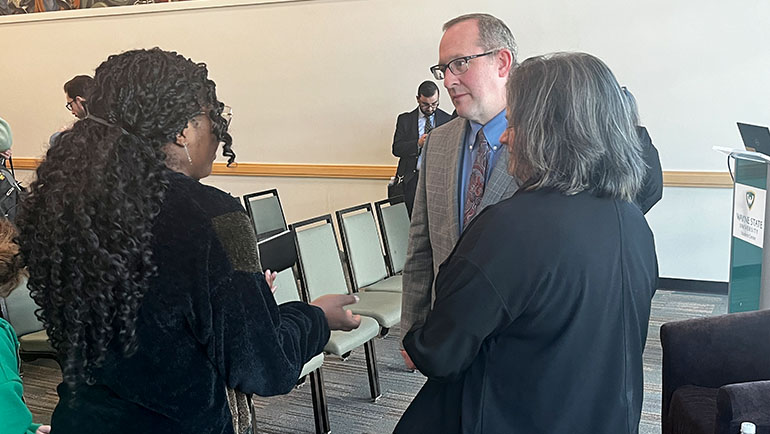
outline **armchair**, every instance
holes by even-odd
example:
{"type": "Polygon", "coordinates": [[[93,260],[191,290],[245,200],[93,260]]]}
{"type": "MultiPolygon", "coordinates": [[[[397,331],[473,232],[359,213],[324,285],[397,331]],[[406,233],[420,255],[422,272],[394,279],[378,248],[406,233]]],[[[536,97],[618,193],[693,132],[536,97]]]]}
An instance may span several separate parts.
{"type": "Polygon", "coordinates": [[[660,335],[663,353],[662,434],[728,434],[739,432],[741,422],[748,421],[757,424],[757,434],[770,433],[770,309],[666,323],[661,326],[660,335]]]}

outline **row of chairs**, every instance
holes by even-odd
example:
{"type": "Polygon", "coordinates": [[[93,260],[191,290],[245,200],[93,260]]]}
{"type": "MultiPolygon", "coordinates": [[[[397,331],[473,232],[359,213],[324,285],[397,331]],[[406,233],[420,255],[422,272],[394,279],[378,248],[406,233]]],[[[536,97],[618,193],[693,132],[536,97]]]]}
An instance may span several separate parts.
{"type": "MultiPolygon", "coordinates": [[[[400,321],[401,297],[401,272],[405,263],[409,220],[403,200],[395,199],[376,202],[374,206],[379,226],[375,222],[371,203],[336,211],[336,215],[346,259],[341,260],[332,218],[330,214],[287,225],[277,190],[269,190],[242,197],[255,228],[264,268],[278,270],[276,301],[280,303],[298,300],[309,301],[325,294],[359,293],[360,302],[350,308],[362,317],[361,327],[351,332],[334,331],[323,352],[346,359],[353,350],[360,347],[364,347],[372,401],[376,400],[381,396],[374,344],[374,337],[387,335],[388,329],[400,321]],[[345,271],[350,275],[351,285],[349,289],[345,271]],[[378,226],[382,235],[382,250],[378,226]]],[[[6,299],[0,297],[0,315],[11,323],[19,338],[21,360],[30,361],[42,357],[58,361],[58,355],[51,346],[43,326],[34,313],[38,307],[31,298],[25,282],[6,299]]],[[[320,353],[304,366],[298,384],[309,378],[313,397],[316,431],[326,433],[330,431],[321,367],[325,356],[320,353]]]]}
{"type": "MultiPolygon", "coordinates": [[[[331,213],[287,225],[277,190],[268,190],[243,196],[244,204],[255,228],[263,268],[278,271],[275,296],[278,303],[297,300],[309,301],[323,295],[357,293],[360,302],[350,307],[353,312],[362,316],[361,327],[351,332],[334,331],[323,352],[346,359],[353,349],[363,347],[365,352],[371,397],[374,402],[381,396],[374,343],[375,336],[385,336],[390,328],[400,322],[401,302],[401,272],[405,263],[409,224],[409,218],[402,199],[376,201],[374,208],[368,203],[335,212],[343,249],[340,253],[331,213]],[[350,280],[349,286],[346,277],[346,269],[350,280]],[[379,225],[375,221],[375,211],[379,225]]],[[[330,429],[321,369],[323,359],[316,357],[303,368],[303,375],[308,374],[311,382],[316,432],[329,433],[330,429]]],[[[298,384],[305,382],[301,375],[298,384]]]]}

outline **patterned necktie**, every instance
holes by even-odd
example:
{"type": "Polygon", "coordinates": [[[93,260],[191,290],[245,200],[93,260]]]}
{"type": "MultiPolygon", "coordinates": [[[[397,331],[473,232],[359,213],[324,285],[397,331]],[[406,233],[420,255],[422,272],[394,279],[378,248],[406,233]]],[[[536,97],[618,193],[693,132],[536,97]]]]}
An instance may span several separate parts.
{"type": "Polygon", "coordinates": [[[425,123],[424,130],[424,134],[428,134],[432,129],[431,117],[429,116],[425,116],[425,123]]]}
{"type": "Polygon", "coordinates": [[[465,198],[463,221],[463,228],[465,228],[475,216],[479,205],[482,199],[484,192],[489,153],[489,145],[482,129],[478,131],[475,146],[477,150],[467,187],[465,198]]]}

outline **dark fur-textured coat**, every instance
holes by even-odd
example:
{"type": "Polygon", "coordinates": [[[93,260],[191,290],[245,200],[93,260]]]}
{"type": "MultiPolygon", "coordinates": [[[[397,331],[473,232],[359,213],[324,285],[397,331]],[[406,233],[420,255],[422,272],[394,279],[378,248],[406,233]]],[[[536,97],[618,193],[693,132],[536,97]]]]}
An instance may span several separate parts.
{"type": "Polygon", "coordinates": [[[323,311],[298,301],[277,306],[259,268],[255,237],[250,221],[239,203],[229,195],[178,173],[169,172],[170,185],[154,225],[153,260],[159,271],[142,301],[136,327],[138,350],[131,357],[122,357],[114,344],[92,385],[79,384],[74,392],[65,384],[59,385],[60,402],[53,413],[53,434],[194,432],[199,433],[232,433],[233,429],[225,392],[226,386],[246,393],[266,396],[287,393],[294,385],[305,362],[322,351],[330,333],[323,311]]]}

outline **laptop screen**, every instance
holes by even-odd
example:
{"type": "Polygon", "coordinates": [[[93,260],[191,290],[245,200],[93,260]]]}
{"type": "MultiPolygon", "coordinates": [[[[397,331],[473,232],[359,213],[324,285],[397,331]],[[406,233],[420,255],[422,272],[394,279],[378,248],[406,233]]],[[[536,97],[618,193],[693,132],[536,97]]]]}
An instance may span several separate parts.
{"type": "Polygon", "coordinates": [[[770,156],[770,131],[769,127],[747,124],[738,122],[737,124],[746,149],[762,153],[770,156]]]}

